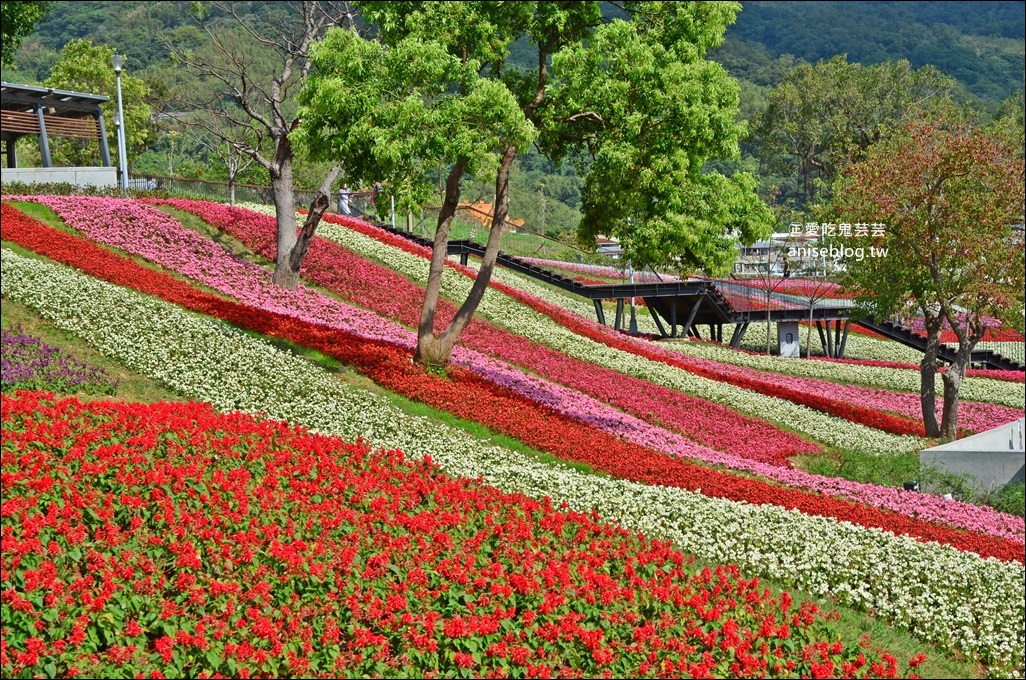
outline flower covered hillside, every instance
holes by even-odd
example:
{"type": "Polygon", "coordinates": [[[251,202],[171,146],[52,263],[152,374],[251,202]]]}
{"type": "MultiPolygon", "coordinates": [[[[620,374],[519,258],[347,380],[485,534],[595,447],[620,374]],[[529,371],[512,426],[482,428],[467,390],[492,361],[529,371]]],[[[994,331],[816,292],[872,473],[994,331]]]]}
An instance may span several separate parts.
{"type": "Polygon", "coordinates": [[[775,596],[731,567],[700,568],[679,551],[588,516],[444,475],[428,460],[408,463],[400,451],[376,452],[288,425],[237,414],[219,414],[206,404],[85,404],[44,393],[24,392],[3,401],[3,643],[1,659],[3,675],[123,675],[132,673],[331,676],[348,675],[603,676],[895,676],[894,658],[839,638],[832,623],[813,605],[775,596]]]}

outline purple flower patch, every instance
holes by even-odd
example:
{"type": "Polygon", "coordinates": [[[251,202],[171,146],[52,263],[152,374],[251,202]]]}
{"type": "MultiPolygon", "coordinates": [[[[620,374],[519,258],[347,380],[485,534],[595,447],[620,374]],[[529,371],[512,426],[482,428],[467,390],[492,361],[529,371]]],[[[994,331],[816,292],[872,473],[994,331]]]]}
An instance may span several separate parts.
{"type": "Polygon", "coordinates": [[[24,333],[18,324],[11,328],[0,331],[0,385],[5,392],[21,389],[45,390],[56,392],[82,392],[94,394],[113,394],[118,383],[110,377],[105,370],[79,361],[58,348],[46,344],[36,337],[24,333]]]}

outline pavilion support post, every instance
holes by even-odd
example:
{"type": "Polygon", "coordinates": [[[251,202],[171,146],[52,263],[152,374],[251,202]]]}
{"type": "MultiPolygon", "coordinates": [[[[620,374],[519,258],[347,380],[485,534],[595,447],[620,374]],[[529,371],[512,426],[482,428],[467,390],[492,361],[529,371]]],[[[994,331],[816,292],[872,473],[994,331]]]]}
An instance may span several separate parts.
{"type": "Polygon", "coordinates": [[[843,335],[841,339],[839,348],[837,352],[837,358],[844,358],[844,354],[847,341],[849,335],[850,325],[850,320],[846,319],[844,323],[843,331],[843,335]]]}
{"type": "Polygon", "coordinates": [[[827,351],[827,341],[826,336],[824,333],[823,324],[822,320],[816,320],[816,326],[821,342],[822,347],[825,354],[827,351]]]}
{"type": "Polygon", "coordinates": [[[697,297],[694,304],[685,323],[682,335],[686,336],[691,328],[694,320],[701,305],[703,297],[697,297]]]}
{"type": "Polygon", "coordinates": [[[739,348],[750,323],[748,322],[744,322],[735,325],[735,327],[730,344],[731,348],[739,348]]]}
{"type": "MultiPolygon", "coordinates": [[[[677,311],[676,298],[671,300],[670,311],[670,320],[669,320],[671,329],[670,338],[677,337],[677,311]]],[[[682,334],[682,337],[686,337],[686,329],[682,334]]]]}
{"type": "Polygon", "coordinates": [[[602,303],[601,299],[597,299],[593,301],[595,306],[596,314],[598,322],[602,325],[606,325],[602,303]]]}
{"type": "Polygon", "coordinates": [[[48,168],[52,167],[52,162],[48,138],[45,123],[43,111],[42,107],[36,107],[36,113],[40,131],[39,134],[39,146],[41,157],[43,167],[48,168]]]}
{"type": "Polygon", "coordinates": [[[98,115],[97,119],[100,136],[100,145],[101,159],[104,167],[112,167],[112,162],[109,149],[105,124],[105,120],[103,115],[102,110],[98,110],[98,115]]]}
{"type": "Polygon", "coordinates": [[[646,298],[645,303],[651,314],[652,318],[655,323],[660,334],[664,338],[669,337],[663,325],[654,303],[655,298],[646,298]]]}
{"type": "Polygon", "coordinates": [[[834,348],[833,337],[831,329],[829,319],[825,323],[826,338],[827,342],[826,352],[826,356],[830,358],[834,358],[834,348]]]}
{"type": "Polygon", "coordinates": [[[620,330],[622,326],[624,306],[624,302],[623,298],[618,298],[616,304],[616,308],[614,324],[614,330],[620,330]]]}
{"type": "Polygon", "coordinates": [[[469,266],[469,251],[463,251],[460,255],[460,261],[463,266],[469,266]]]}
{"type": "Polygon", "coordinates": [[[840,319],[835,319],[835,334],[834,339],[835,359],[838,355],[838,350],[840,346],[842,330],[842,323],[840,319]]]}
{"type": "Polygon", "coordinates": [[[6,148],[6,155],[7,167],[12,169],[17,167],[16,139],[10,139],[5,142],[6,148]]]}
{"type": "Polygon", "coordinates": [[[734,328],[729,346],[735,348],[743,324],[736,324],[734,328]]]}

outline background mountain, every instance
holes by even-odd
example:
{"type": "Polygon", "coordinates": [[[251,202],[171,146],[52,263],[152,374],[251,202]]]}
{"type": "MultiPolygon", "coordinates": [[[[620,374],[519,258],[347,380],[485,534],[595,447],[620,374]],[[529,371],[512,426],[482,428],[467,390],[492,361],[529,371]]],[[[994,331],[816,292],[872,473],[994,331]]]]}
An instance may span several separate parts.
{"type": "Polygon", "coordinates": [[[915,69],[929,64],[957,79],[972,98],[996,105],[1024,86],[1024,39],[1026,35],[1026,2],[825,2],[745,2],[736,24],[727,31],[725,44],[713,55],[736,76],[764,86],[775,86],[796,59],[812,63],[845,53],[850,61],[871,65],[890,60],[907,59],[915,69]]]}
{"type": "MultiPolygon", "coordinates": [[[[814,62],[845,53],[849,61],[875,65],[887,60],[906,59],[916,68],[929,64],[958,79],[972,97],[996,105],[1024,86],[1026,23],[1026,2],[898,2],[876,1],[839,2],[745,1],[736,23],[727,32],[725,44],[712,55],[736,76],[762,86],[775,86],[796,61],[814,62]]],[[[168,59],[157,37],[169,33],[180,39],[194,39],[198,45],[204,38],[189,19],[193,2],[88,1],[84,2],[54,2],[50,14],[24,42],[15,69],[6,69],[4,80],[44,80],[64,44],[77,37],[109,45],[129,56],[131,68],[145,70],[168,59]]],[[[236,2],[244,10],[280,3],[236,2]]],[[[211,10],[208,20],[218,21],[217,10],[211,10]]],[[[530,50],[524,50],[523,58],[531,59],[530,50]]],[[[611,7],[607,17],[618,13],[611,7]]]]}
{"type": "MultiPolygon", "coordinates": [[[[768,108],[771,94],[794,67],[847,54],[847,62],[870,65],[907,60],[914,69],[929,65],[956,79],[953,98],[989,115],[1024,89],[1026,62],[1026,2],[823,2],[745,1],[735,24],[728,29],[724,44],[709,54],[741,82],[741,117],[757,119],[768,108]]],[[[228,20],[208,3],[183,2],[89,1],[53,3],[49,14],[23,42],[13,67],[4,67],[3,81],[39,84],[48,77],[67,43],[82,38],[127,54],[126,73],[143,78],[149,86],[151,107],[163,111],[170,85],[190,76],[171,64],[160,39],[169,38],[179,46],[201,49],[209,39],[190,16],[200,6],[209,25],[228,20]]],[[[537,231],[568,237],[579,219],[579,181],[571,168],[557,168],[537,154],[523,155],[513,176],[512,213],[537,231]]],[[[220,180],[218,165],[200,145],[190,143],[188,131],[169,128],[153,135],[153,143],[146,153],[133,155],[132,169],[135,174],[181,174],[220,180]]],[[[729,172],[731,168],[745,169],[760,175],[765,195],[772,203],[794,195],[795,177],[781,177],[756,139],[743,144],[744,158],[718,168],[729,172]]],[[[233,5],[242,12],[287,11],[288,3],[238,2],[233,5]]],[[[531,45],[515,45],[512,61],[530,64],[535,57],[531,45]]],[[[477,185],[467,194],[489,200],[490,187],[477,185]]],[[[623,14],[619,8],[609,2],[604,12],[606,19],[623,14]]],[[[264,183],[254,168],[249,181],[264,183]]]]}

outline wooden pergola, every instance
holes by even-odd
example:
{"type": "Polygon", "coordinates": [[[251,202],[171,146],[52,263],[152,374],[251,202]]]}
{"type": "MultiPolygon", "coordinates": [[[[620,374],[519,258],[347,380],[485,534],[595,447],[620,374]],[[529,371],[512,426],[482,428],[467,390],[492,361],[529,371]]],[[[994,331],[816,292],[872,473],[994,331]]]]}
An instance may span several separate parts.
{"type": "Polygon", "coordinates": [[[7,168],[17,168],[16,141],[20,136],[37,135],[43,168],[52,168],[49,136],[95,140],[99,141],[102,163],[104,167],[112,167],[101,105],[110,99],[105,96],[0,82],[0,136],[6,147],[7,168]]]}

